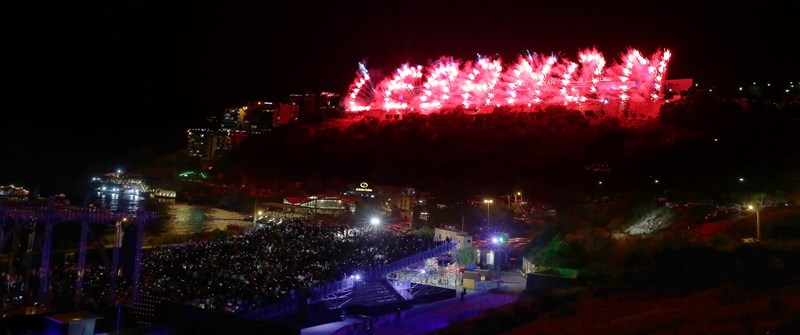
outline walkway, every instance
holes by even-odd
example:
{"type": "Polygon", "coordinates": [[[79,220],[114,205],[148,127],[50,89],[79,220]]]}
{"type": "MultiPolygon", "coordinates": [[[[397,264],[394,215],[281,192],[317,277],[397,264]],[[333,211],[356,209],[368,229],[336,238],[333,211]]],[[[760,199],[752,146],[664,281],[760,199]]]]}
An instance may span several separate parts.
{"type": "Polygon", "coordinates": [[[477,315],[484,311],[511,303],[517,300],[518,294],[511,292],[494,293],[487,291],[478,293],[468,293],[464,302],[460,302],[460,297],[432,304],[432,307],[420,306],[406,312],[411,312],[415,315],[407,315],[398,322],[379,325],[375,330],[375,334],[399,335],[410,334],[428,334],[442,329],[459,322],[477,315]]]}
{"type": "Polygon", "coordinates": [[[307,328],[302,329],[301,332],[302,335],[328,335],[333,334],[339,330],[350,326],[355,324],[359,321],[357,318],[347,317],[344,321],[338,322],[329,323],[307,328]]]}

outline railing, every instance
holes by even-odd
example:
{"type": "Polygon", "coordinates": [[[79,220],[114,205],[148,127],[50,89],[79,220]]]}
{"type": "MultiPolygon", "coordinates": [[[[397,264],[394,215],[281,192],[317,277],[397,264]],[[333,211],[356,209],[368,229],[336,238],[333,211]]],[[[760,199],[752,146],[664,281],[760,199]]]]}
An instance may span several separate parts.
{"type": "Polygon", "coordinates": [[[317,302],[330,295],[339,292],[351,289],[356,281],[354,278],[350,277],[340,281],[336,281],[322,284],[308,289],[310,302],[317,302]]]}
{"type": "Polygon", "coordinates": [[[404,299],[408,301],[413,300],[413,297],[414,298],[412,294],[407,291],[411,287],[410,282],[411,281],[405,280],[401,280],[403,281],[390,281],[391,284],[397,293],[399,293],[404,299]]]}
{"type": "Polygon", "coordinates": [[[456,242],[450,242],[428,250],[379,267],[375,269],[370,269],[365,279],[377,279],[382,278],[391,273],[410,266],[426,259],[446,253],[456,248],[456,242]]]}
{"type": "Polygon", "coordinates": [[[286,300],[255,309],[241,316],[243,316],[250,319],[261,320],[282,315],[290,314],[299,311],[300,303],[300,299],[298,298],[286,300]]]}

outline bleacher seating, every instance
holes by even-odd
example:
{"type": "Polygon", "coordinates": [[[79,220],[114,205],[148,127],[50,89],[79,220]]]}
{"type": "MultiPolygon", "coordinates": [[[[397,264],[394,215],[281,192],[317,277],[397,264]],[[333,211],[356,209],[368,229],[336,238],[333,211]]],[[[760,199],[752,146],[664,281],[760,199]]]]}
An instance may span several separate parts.
{"type": "Polygon", "coordinates": [[[354,289],[351,300],[344,304],[344,308],[351,314],[356,314],[377,316],[392,312],[398,309],[406,309],[411,307],[411,302],[406,300],[385,280],[359,282],[354,289]]]}
{"type": "Polygon", "coordinates": [[[352,299],[345,306],[357,305],[370,306],[389,304],[405,300],[384,280],[379,281],[363,282],[357,284],[352,295],[352,299]]]}
{"type": "Polygon", "coordinates": [[[412,302],[415,304],[420,304],[444,300],[456,297],[456,289],[435,286],[419,284],[408,290],[414,297],[412,302]]]}

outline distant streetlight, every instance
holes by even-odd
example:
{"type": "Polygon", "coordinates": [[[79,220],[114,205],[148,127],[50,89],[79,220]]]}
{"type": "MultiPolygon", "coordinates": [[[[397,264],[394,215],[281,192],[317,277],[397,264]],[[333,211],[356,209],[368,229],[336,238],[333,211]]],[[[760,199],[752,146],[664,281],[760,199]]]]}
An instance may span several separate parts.
{"type": "Polygon", "coordinates": [[[756,224],[757,228],[756,235],[756,241],[760,241],[761,237],[761,233],[760,220],[759,211],[757,206],[749,205],[747,210],[754,211],[755,211],[756,217],[756,224]]]}
{"type": "Polygon", "coordinates": [[[258,210],[257,215],[254,215],[253,222],[253,228],[256,228],[256,224],[258,219],[263,215],[263,211],[259,211],[258,210]]]}
{"type": "Polygon", "coordinates": [[[493,202],[493,200],[489,199],[485,199],[484,202],[485,203],[487,204],[487,225],[489,224],[490,220],[490,206],[493,202]]]}

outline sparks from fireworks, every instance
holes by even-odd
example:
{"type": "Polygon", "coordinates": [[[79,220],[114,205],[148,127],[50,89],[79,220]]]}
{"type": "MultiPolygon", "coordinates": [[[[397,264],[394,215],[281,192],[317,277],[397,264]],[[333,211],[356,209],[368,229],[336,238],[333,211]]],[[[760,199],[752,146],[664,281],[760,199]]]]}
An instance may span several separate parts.
{"type": "Polygon", "coordinates": [[[579,52],[579,58],[581,65],[581,72],[578,84],[580,91],[578,98],[579,102],[592,101],[603,101],[606,97],[601,95],[601,93],[598,88],[603,78],[606,62],[603,56],[595,49],[579,52]]]}
{"type": "Polygon", "coordinates": [[[360,62],[356,78],[348,90],[346,109],[351,112],[367,111],[373,109],[389,111],[417,111],[426,113],[457,108],[478,109],[485,107],[532,107],[536,105],[559,104],[607,103],[612,100],[617,100],[624,104],[628,102],[655,101],[662,99],[664,81],[671,54],[670,50],[660,50],[647,58],[634,48],[620,55],[622,63],[609,64],[600,52],[595,49],[587,49],[579,52],[577,62],[564,58],[531,54],[520,56],[517,62],[505,67],[499,58],[479,56],[477,60],[464,62],[448,57],[443,57],[427,66],[404,64],[389,77],[374,85],[365,66],[360,62]]]}
{"type": "Polygon", "coordinates": [[[422,65],[412,66],[404,64],[389,81],[381,82],[380,86],[383,93],[384,99],[383,109],[388,110],[404,110],[409,108],[414,105],[419,87],[418,83],[422,77],[422,65]]]}
{"type": "Polygon", "coordinates": [[[351,85],[349,90],[347,99],[348,102],[346,107],[348,111],[354,112],[361,111],[366,111],[371,109],[371,97],[373,93],[373,89],[367,84],[371,81],[368,71],[363,63],[359,63],[359,69],[357,77],[351,85]]]}
{"type": "Polygon", "coordinates": [[[463,100],[462,104],[467,108],[471,106],[488,106],[496,103],[496,90],[502,71],[502,62],[498,59],[494,59],[483,57],[479,55],[477,63],[467,63],[463,68],[461,74],[459,87],[463,100]]]}
{"type": "Polygon", "coordinates": [[[453,102],[458,98],[453,98],[452,93],[455,89],[456,81],[459,74],[460,62],[457,62],[451,58],[446,57],[442,57],[428,68],[428,73],[427,80],[423,85],[423,94],[419,98],[419,105],[422,112],[428,112],[445,108],[453,108],[456,103],[453,102]]]}

